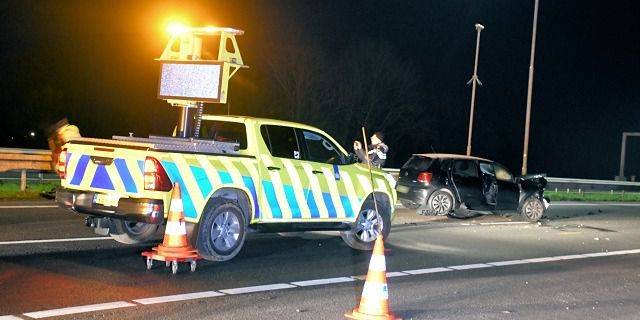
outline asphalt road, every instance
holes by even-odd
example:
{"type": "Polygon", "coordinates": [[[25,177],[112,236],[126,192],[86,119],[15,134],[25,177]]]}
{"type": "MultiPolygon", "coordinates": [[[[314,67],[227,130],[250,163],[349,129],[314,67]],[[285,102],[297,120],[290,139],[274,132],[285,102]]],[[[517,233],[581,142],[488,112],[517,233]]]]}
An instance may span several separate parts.
{"type": "MultiPolygon", "coordinates": [[[[368,271],[369,253],[351,251],[335,233],[251,234],[240,255],[226,263],[200,262],[196,273],[190,273],[185,265],[176,276],[161,264],[147,272],[140,253],[151,245],[126,246],[95,235],[83,225],[83,216],[50,207],[51,202],[0,202],[0,319],[26,319],[56,316],[73,319],[340,319],[357,304],[364,282],[358,279],[368,271]]],[[[465,220],[442,218],[419,217],[407,210],[402,210],[394,222],[391,235],[385,245],[391,307],[396,315],[408,319],[640,319],[640,249],[640,209],[640,204],[615,204],[554,203],[542,223],[531,224],[499,216],[483,216],[465,220]]]]}

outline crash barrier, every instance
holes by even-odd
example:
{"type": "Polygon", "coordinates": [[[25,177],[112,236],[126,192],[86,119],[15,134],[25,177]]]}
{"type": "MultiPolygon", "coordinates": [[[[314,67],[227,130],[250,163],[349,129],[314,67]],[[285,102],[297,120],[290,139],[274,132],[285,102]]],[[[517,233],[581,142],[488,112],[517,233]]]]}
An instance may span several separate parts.
{"type": "MultiPolygon", "coordinates": [[[[21,184],[21,190],[24,190],[28,181],[53,181],[58,180],[55,176],[47,174],[41,175],[39,171],[51,172],[51,154],[50,150],[29,149],[0,148],[0,180],[20,180],[21,184]],[[37,176],[29,176],[28,170],[37,170],[37,176]],[[6,171],[18,170],[19,174],[13,174],[6,171]]],[[[593,191],[624,192],[640,192],[640,182],[605,180],[582,179],[566,178],[546,177],[548,183],[547,190],[551,190],[566,191],[567,189],[575,191],[579,190],[582,192],[593,191]]],[[[384,171],[392,175],[397,182],[399,170],[395,168],[383,168],[384,171]]]]}
{"type": "MultiPolygon", "coordinates": [[[[594,191],[619,193],[640,192],[640,182],[607,180],[581,179],[569,178],[545,177],[548,183],[546,190],[553,190],[561,192],[563,191],[570,190],[570,192],[583,192],[594,191]]],[[[399,169],[391,168],[383,168],[384,171],[392,175],[397,182],[399,173],[399,169]]]]}
{"type": "Polygon", "coordinates": [[[52,171],[51,162],[52,162],[51,151],[47,150],[29,149],[0,148],[0,172],[4,172],[12,170],[20,170],[20,185],[21,191],[25,191],[27,183],[27,170],[37,170],[52,171]]]}

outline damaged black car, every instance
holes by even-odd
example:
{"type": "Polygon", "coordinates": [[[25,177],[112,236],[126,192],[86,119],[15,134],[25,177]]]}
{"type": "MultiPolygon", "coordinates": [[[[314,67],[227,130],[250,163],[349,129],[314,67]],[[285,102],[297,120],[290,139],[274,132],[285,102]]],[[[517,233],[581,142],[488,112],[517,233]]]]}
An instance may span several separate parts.
{"type": "Polygon", "coordinates": [[[509,214],[518,213],[525,221],[537,221],[542,218],[549,204],[549,200],[543,196],[547,181],[540,175],[521,177],[515,176],[503,166],[498,163],[482,158],[451,154],[414,154],[400,169],[396,190],[400,201],[406,208],[417,209],[418,214],[431,215],[449,215],[460,218],[489,213],[509,214]]]}

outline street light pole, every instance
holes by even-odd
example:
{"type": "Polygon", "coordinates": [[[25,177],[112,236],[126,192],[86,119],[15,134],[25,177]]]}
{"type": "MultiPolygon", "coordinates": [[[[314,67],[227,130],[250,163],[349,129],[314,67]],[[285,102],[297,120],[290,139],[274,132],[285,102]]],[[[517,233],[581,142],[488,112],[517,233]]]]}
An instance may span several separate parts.
{"type": "Polygon", "coordinates": [[[530,119],[531,108],[532,100],[533,80],[534,70],[535,52],[536,38],[537,24],[538,14],[539,0],[535,0],[532,36],[531,48],[530,61],[528,82],[527,99],[527,104],[525,126],[522,169],[521,173],[523,176],[527,174],[528,150],[529,141],[530,119]]]}
{"type": "Polygon", "coordinates": [[[468,139],[466,152],[467,156],[471,156],[471,144],[473,125],[475,101],[476,84],[483,85],[478,78],[477,73],[480,39],[480,33],[485,27],[479,23],[474,25],[477,31],[477,36],[475,56],[474,71],[471,79],[466,83],[472,85],[472,90],[470,110],[470,116],[468,134],[468,139]]]}

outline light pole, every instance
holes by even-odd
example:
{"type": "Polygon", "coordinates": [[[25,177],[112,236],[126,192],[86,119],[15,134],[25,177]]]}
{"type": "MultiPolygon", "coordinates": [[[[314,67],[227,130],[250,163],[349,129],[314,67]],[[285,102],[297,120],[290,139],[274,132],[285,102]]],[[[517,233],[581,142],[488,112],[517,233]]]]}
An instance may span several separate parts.
{"type": "Polygon", "coordinates": [[[521,173],[524,177],[527,173],[528,149],[529,140],[530,120],[531,107],[532,101],[533,79],[534,71],[535,51],[536,37],[539,0],[535,0],[534,9],[533,27],[532,34],[532,39],[530,59],[529,74],[528,80],[527,101],[525,128],[524,140],[523,155],[522,169],[521,173]]]}
{"type": "Polygon", "coordinates": [[[625,165],[626,151],[626,147],[627,137],[633,136],[638,137],[640,137],[640,132],[623,132],[622,137],[621,147],[620,164],[619,171],[619,175],[615,177],[615,180],[624,181],[626,180],[624,173],[625,165]]]}
{"type": "Polygon", "coordinates": [[[474,70],[473,74],[471,78],[467,83],[472,85],[472,90],[470,110],[470,114],[468,134],[468,139],[466,152],[467,156],[471,156],[471,144],[473,124],[475,103],[476,84],[482,85],[482,84],[477,75],[478,59],[479,55],[480,35],[481,32],[484,28],[484,26],[478,23],[474,25],[477,31],[477,36],[475,56],[474,70]]]}

